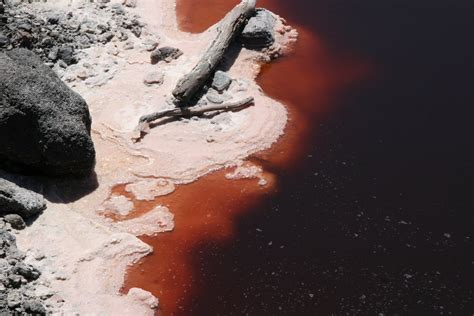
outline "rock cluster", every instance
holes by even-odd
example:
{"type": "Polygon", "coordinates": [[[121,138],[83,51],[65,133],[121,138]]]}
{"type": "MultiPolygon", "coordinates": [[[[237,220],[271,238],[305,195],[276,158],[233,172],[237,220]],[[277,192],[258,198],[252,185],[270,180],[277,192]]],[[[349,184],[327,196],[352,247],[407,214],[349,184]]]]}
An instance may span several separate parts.
{"type": "MultiPolygon", "coordinates": [[[[10,49],[18,47],[28,48],[36,53],[48,64],[58,63],[63,67],[76,63],[78,59],[77,50],[88,48],[95,45],[108,43],[115,38],[119,41],[127,41],[130,34],[140,38],[144,26],[137,18],[126,12],[123,5],[119,3],[110,4],[105,1],[86,3],[82,6],[90,6],[90,10],[78,10],[71,12],[50,11],[38,8],[33,9],[19,1],[9,0],[4,8],[0,8],[0,50],[10,49]],[[99,13],[95,14],[88,14],[89,11],[99,13]]],[[[132,6],[133,1],[126,1],[125,5],[132,6]]]]}
{"type": "Polygon", "coordinates": [[[15,237],[8,231],[10,226],[0,217],[0,315],[19,315],[23,314],[38,315],[46,315],[47,311],[43,304],[43,301],[35,296],[34,292],[40,273],[36,268],[24,262],[25,256],[17,249],[15,237]]]}
{"type": "Polygon", "coordinates": [[[211,84],[210,82],[210,87],[205,87],[205,101],[201,100],[200,102],[209,102],[215,104],[221,104],[233,98],[231,93],[227,92],[233,80],[226,72],[219,70],[214,74],[211,84]]]}
{"type": "Polygon", "coordinates": [[[0,52],[0,119],[0,162],[2,166],[11,170],[32,171],[52,175],[86,174],[90,172],[95,163],[95,152],[90,134],[91,120],[87,105],[83,98],[66,86],[50,68],[44,65],[36,55],[25,49],[15,49],[4,53],[0,52]]]}

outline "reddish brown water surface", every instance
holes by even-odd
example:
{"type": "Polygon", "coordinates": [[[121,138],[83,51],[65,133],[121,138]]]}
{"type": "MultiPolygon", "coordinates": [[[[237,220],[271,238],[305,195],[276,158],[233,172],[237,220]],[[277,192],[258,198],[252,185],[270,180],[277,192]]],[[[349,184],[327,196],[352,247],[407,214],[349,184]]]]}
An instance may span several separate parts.
{"type": "MultiPolygon", "coordinates": [[[[207,176],[192,184],[179,187],[176,192],[169,196],[158,199],[153,202],[170,207],[175,216],[176,229],[171,233],[161,234],[155,237],[143,237],[142,240],[154,247],[154,254],[146,258],[128,271],[125,289],[132,287],[140,287],[150,291],[160,298],[160,315],[188,315],[191,311],[186,307],[190,299],[206,286],[203,282],[203,271],[193,263],[196,249],[203,245],[221,245],[235,238],[235,226],[236,218],[254,210],[261,196],[274,194],[279,187],[270,181],[269,185],[262,187],[258,185],[257,180],[243,180],[233,181],[225,180],[225,170],[207,176]]],[[[335,55],[328,51],[317,35],[299,27],[300,39],[291,55],[264,67],[259,79],[259,83],[266,93],[288,104],[290,112],[290,119],[284,138],[270,150],[257,154],[253,160],[258,164],[264,165],[268,171],[296,163],[304,151],[310,123],[315,125],[330,105],[332,97],[345,85],[359,78],[368,71],[366,65],[353,59],[335,55]]],[[[239,1],[207,0],[209,1],[178,1],[177,11],[181,28],[189,32],[201,32],[216,22],[239,1]]],[[[278,9],[273,3],[263,1],[259,4],[271,9],[278,9]]]]}
{"type": "MultiPolygon", "coordinates": [[[[301,34],[293,53],[264,67],[258,81],[267,94],[284,102],[289,108],[289,122],[284,136],[272,149],[254,156],[250,161],[263,166],[272,181],[263,188],[254,180],[228,181],[224,176],[226,171],[216,172],[189,185],[179,186],[174,194],[153,201],[168,206],[175,215],[176,231],[142,239],[154,247],[154,253],[129,269],[124,290],[134,286],[144,288],[160,298],[160,315],[247,315],[411,314],[415,315],[447,313],[472,314],[472,291],[468,280],[472,279],[472,154],[465,142],[465,135],[471,134],[467,117],[471,117],[468,87],[469,50],[457,38],[471,38],[467,2],[450,5],[442,1],[356,1],[259,0],[258,4],[284,16],[301,34]]],[[[184,31],[201,32],[217,21],[239,1],[213,0],[180,0],[177,7],[180,26],[184,31]]]]}

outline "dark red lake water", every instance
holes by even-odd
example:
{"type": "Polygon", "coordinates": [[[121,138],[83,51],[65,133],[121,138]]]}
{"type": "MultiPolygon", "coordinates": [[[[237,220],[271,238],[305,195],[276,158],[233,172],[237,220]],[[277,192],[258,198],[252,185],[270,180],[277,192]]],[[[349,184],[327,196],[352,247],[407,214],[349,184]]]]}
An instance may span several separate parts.
{"type": "MultiPolygon", "coordinates": [[[[473,5],[471,1],[374,1],[346,1],[262,0],[257,3],[283,16],[302,33],[294,53],[266,67],[258,80],[266,93],[285,102],[289,106],[290,120],[286,135],[271,150],[252,157],[275,179],[267,188],[260,188],[255,181],[225,181],[223,172],[214,173],[155,202],[170,206],[176,217],[175,232],[142,239],[153,245],[156,252],[129,270],[126,287],[139,286],[151,291],[162,300],[161,315],[393,315],[473,315],[473,173],[472,159],[473,111],[473,5]]],[[[211,0],[200,1],[180,0],[177,5],[181,28],[199,33],[220,19],[237,1],[211,0]]]]}

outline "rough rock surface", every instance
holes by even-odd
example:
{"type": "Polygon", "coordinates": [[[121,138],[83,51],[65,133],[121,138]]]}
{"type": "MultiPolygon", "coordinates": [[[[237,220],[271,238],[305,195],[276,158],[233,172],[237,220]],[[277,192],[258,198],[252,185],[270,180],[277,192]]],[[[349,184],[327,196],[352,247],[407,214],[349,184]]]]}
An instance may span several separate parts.
{"type": "Polygon", "coordinates": [[[4,179],[0,179],[0,215],[14,213],[26,218],[33,216],[43,211],[46,207],[46,203],[42,196],[38,194],[20,187],[13,183],[4,179]]]}
{"type": "Polygon", "coordinates": [[[14,214],[9,214],[4,216],[4,220],[5,222],[10,224],[13,229],[15,229],[20,230],[25,228],[26,226],[26,225],[23,219],[20,215],[14,214]]]}
{"type": "Polygon", "coordinates": [[[165,46],[157,49],[151,53],[150,58],[152,64],[155,64],[161,61],[164,61],[168,63],[175,59],[179,58],[183,53],[180,49],[176,48],[170,47],[165,46]]]}
{"type": "Polygon", "coordinates": [[[25,256],[17,249],[15,237],[7,230],[9,225],[0,218],[0,315],[46,315],[47,311],[43,304],[42,300],[38,298],[33,294],[37,284],[37,280],[41,273],[34,267],[23,262],[25,256]]]}
{"type": "Polygon", "coordinates": [[[221,92],[225,90],[230,86],[231,82],[231,78],[224,72],[219,70],[220,71],[216,71],[216,72],[213,79],[212,86],[217,91],[221,92]]]}
{"type": "Polygon", "coordinates": [[[91,120],[87,105],[83,98],[66,86],[49,67],[45,66],[37,56],[25,49],[17,49],[0,54],[0,145],[0,163],[5,167],[27,170],[34,170],[42,173],[58,175],[88,173],[93,168],[95,160],[95,153],[90,134],[91,120]]]}
{"type": "MultiPolygon", "coordinates": [[[[115,39],[119,41],[127,41],[132,34],[136,37],[140,37],[144,24],[135,16],[128,13],[120,3],[104,3],[107,1],[84,2],[83,6],[85,10],[70,12],[35,8],[34,10],[28,4],[21,1],[8,1],[0,10],[0,50],[11,49],[21,47],[31,49],[45,61],[50,64],[58,63],[65,67],[77,63],[80,57],[77,51],[101,44],[105,44],[115,39]],[[88,14],[94,12],[96,14],[88,14]]],[[[132,7],[136,1],[125,1],[125,6],[132,7]]]]}
{"type": "Polygon", "coordinates": [[[241,34],[241,39],[244,45],[249,48],[262,48],[271,46],[275,42],[274,31],[276,20],[275,16],[269,11],[265,9],[257,9],[255,15],[249,19],[249,20],[241,34]]]}

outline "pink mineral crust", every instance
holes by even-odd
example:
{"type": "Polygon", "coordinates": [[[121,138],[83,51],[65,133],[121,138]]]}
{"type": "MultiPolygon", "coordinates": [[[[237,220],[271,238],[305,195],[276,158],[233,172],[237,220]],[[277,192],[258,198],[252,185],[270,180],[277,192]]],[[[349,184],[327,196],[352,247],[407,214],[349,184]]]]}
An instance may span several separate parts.
{"type": "MultiPolygon", "coordinates": [[[[98,188],[79,199],[68,203],[49,202],[47,210],[37,220],[18,235],[18,245],[28,253],[28,260],[34,260],[34,254],[41,253],[47,258],[34,263],[43,270],[42,279],[56,295],[49,301],[55,314],[153,315],[157,303],[151,295],[139,290],[130,291],[127,295],[117,295],[123,283],[126,267],[151,252],[151,248],[136,236],[172,230],[174,226],[172,210],[158,205],[149,212],[135,218],[114,222],[102,217],[98,211],[109,209],[121,215],[128,215],[132,210],[133,203],[126,196],[111,196],[112,188],[119,184],[126,184],[126,192],[133,194],[136,200],[152,200],[159,196],[172,193],[177,185],[191,182],[214,170],[238,165],[251,154],[269,148],[283,133],[287,119],[287,111],[283,105],[265,95],[255,81],[263,62],[268,61],[276,54],[284,53],[288,44],[295,40],[296,32],[287,27],[278,18],[276,45],[265,53],[243,49],[228,73],[234,79],[228,92],[233,102],[249,96],[255,97],[255,105],[239,112],[222,113],[212,118],[183,119],[156,126],[139,142],[135,143],[130,139],[141,115],[174,107],[169,100],[177,81],[193,67],[216,34],[215,26],[200,34],[185,33],[178,29],[175,12],[175,0],[138,0],[124,10],[136,15],[146,24],[139,39],[131,34],[125,43],[113,38],[109,43],[82,50],[79,64],[58,70],[63,79],[88,102],[92,118],[92,135],[97,154],[96,169],[98,188]],[[158,38],[160,47],[167,46],[179,48],[184,53],[177,60],[150,65],[150,48],[158,38]],[[144,84],[144,76],[153,71],[163,74],[162,84],[144,84]]],[[[27,5],[39,8],[70,11],[93,18],[100,13],[78,0],[53,0],[46,3],[36,2],[27,5]]],[[[260,177],[258,167],[241,168],[229,177],[260,177]]],[[[44,190],[61,200],[57,185],[46,185],[44,190]]]]}

